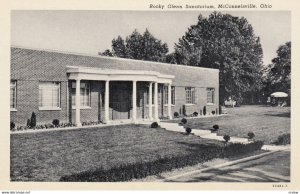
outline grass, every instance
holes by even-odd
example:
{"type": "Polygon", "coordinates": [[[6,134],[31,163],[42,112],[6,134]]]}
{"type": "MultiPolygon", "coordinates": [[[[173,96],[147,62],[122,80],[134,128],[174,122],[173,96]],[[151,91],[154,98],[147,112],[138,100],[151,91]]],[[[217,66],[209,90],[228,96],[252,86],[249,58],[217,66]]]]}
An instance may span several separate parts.
{"type": "MultiPolygon", "coordinates": [[[[220,117],[211,117],[195,119],[188,119],[188,126],[192,128],[193,130],[198,129],[211,129],[216,123],[220,128],[217,135],[222,135],[228,134],[231,136],[243,137],[247,138],[248,132],[253,132],[255,135],[255,140],[261,140],[268,144],[276,141],[279,136],[290,132],[290,107],[278,107],[256,106],[240,106],[242,107],[231,108],[227,108],[229,115],[220,117]]],[[[178,122],[177,120],[172,122],[178,122]]]]}
{"type": "Polygon", "coordinates": [[[160,129],[153,129],[143,125],[123,125],[122,127],[118,126],[72,130],[68,131],[53,131],[40,133],[26,134],[11,134],[11,181],[59,181],[60,177],[87,171],[92,171],[100,168],[109,169],[121,165],[126,165],[141,162],[148,162],[157,160],[158,158],[171,157],[178,157],[195,153],[200,153],[203,148],[208,149],[218,147],[224,145],[220,142],[204,139],[190,135],[189,136],[160,129]]]}

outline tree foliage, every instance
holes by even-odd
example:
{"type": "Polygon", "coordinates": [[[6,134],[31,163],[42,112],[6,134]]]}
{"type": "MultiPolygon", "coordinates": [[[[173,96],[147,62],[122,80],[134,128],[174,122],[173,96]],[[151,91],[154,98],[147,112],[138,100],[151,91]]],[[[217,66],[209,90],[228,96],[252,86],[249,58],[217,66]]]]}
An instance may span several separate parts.
{"type": "Polygon", "coordinates": [[[146,31],[142,34],[141,34],[136,30],[134,30],[132,34],[128,36],[127,36],[125,40],[120,36],[119,36],[115,39],[112,40],[112,51],[106,50],[99,54],[106,56],[113,56],[117,57],[134,59],[150,61],[154,61],[165,62],[166,60],[166,55],[168,52],[168,47],[166,43],[162,43],[161,40],[156,39],[146,28],[146,31]]]}
{"type": "Polygon", "coordinates": [[[286,44],[280,45],[277,51],[277,55],[278,56],[273,59],[271,64],[269,64],[265,70],[265,90],[267,91],[268,95],[273,92],[280,91],[286,92],[290,89],[291,85],[291,42],[287,42],[286,44]]]}
{"type": "Polygon", "coordinates": [[[244,93],[258,91],[262,86],[262,71],[262,60],[263,54],[259,37],[255,36],[252,26],[248,22],[244,17],[241,18],[232,16],[228,14],[224,14],[217,12],[212,12],[207,19],[199,15],[197,24],[189,27],[188,30],[175,46],[175,50],[174,54],[168,56],[168,62],[173,63],[170,61],[180,64],[212,68],[216,68],[220,70],[220,87],[221,92],[220,97],[221,101],[229,97],[233,98],[241,103],[244,93]]]}

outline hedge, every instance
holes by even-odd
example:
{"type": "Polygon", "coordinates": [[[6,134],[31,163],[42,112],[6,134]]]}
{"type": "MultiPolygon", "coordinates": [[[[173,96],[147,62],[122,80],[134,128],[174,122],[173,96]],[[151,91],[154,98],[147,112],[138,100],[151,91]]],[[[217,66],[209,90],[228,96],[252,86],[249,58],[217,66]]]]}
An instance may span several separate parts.
{"type": "Polygon", "coordinates": [[[91,170],[75,174],[69,175],[64,176],[60,178],[60,181],[65,182],[114,182],[129,181],[133,179],[139,179],[144,178],[151,175],[156,175],[165,171],[170,171],[177,168],[181,168],[187,166],[195,165],[199,163],[202,163],[215,158],[231,157],[247,153],[252,151],[259,150],[263,146],[263,142],[258,141],[248,144],[230,144],[226,147],[217,147],[217,146],[201,149],[201,152],[195,152],[188,155],[172,157],[159,158],[156,160],[148,162],[139,162],[134,164],[122,165],[107,169],[100,168],[95,170],[91,170]]]}

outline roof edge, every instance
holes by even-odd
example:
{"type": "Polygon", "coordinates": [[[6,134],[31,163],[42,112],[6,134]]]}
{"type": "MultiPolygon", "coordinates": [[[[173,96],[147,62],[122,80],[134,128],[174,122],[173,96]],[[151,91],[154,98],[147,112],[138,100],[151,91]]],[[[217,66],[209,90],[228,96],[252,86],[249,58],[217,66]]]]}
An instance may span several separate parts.
{"type": "Polygon", "coordinates": [[[73,55],[89,57],[100,58],[112,60],[128,61],[144,63],[148,63],[165,65],[172,66],[177,66],[185,68],[202,69],[214,71],[218,71],[219,73],[219,69],[210,68],[202,67],[191,66],[180,64],[173,64],[158,62],[141,60],[124,58],[115,57],[111,57],[96,55],[87,54],[83,53],[79,53],[67,51],[54,50],[41,48],[35,48],[20,46],[14,45],[9,46],[12,48],[16,48],[23,49],[40,51],[47,52],[52,52],[56,53],[73,55]]]}

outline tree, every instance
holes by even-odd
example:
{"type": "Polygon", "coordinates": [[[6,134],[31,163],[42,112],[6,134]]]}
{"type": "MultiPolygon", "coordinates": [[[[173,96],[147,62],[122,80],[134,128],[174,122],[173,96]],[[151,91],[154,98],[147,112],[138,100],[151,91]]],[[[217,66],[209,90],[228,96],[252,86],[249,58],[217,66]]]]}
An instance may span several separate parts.
{"type": "Polygon", "coordinates": [[[118,36],[117,39],[113,39],[112,42],[112,53],[116,56],[123,58],[126,58],[127,54],[126,51],[126,47],[124,41],[121,36],[118,36]]]}
{"type": "Polygon", "coordinates": [[[268,91],[268,95],[273,92],[278,91],[282,91],[286,92],[290,89],[291,85],[291,42],[287,42],[286,44],[280,45],[277,51],[277,55],[278,56],[273,59],[271,64],[266,67],[265,72],[265,90],[268,91]]]}
{"type": "Polygon", "coordinates": [[[220,100],[224,101],[227,97],[231,97],[241,103],[245,94],[257,91],[262,87],[262,83],[261,79],[262,75],[261,71],[262,67],[262,58],[263,54],[259,37],[256,37],[252,27],[244,17],[240,18],[232,16],[228,14],[224,14],[217,12],[213,12],[207,19],[199,15],[197,24],[188,28],[188,30],[175,46],[174,58],[176,59],[176,63],[180,64],[203,67],[216,68],[220,70],[220,100]]]}
{"type": "Polygon", "coordinates": [[[132,34],[126,37],[125,41],[123,40],[121,36],[119,36],[115,39],[112,40],[112,51],[107,50],[102,53],[100,53],[101,55],[110,56],[114,56],[124,58],[136,59],[140,60],[153,61],[165,62],[166,60],[166,55],[168,52],[168,47],[166,43],[162,43],[161,40],[156,39],[150,32],[146,29],[142,36],[137,30],[134,30],[132,34]]]}

